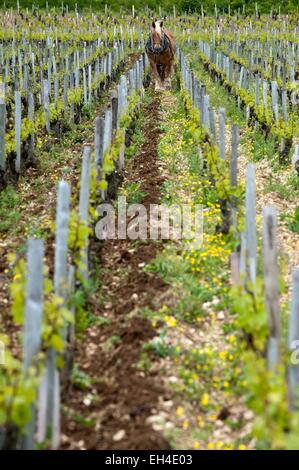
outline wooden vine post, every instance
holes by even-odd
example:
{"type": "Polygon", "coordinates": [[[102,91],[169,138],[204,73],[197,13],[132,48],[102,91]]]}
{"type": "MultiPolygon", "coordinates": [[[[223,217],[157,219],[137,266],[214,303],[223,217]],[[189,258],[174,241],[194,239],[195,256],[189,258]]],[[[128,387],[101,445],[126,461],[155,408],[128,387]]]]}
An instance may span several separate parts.
{"type": "Polygon", "coordinates": [[[220,108],[219,111],[219,155],[222,160],[226,159],[225,158],[226,150],[226,136],[225,121],[225,117],[226,113],[225,108],[220,108]]]}
{"type": "MultiPolygon", "coordinates": [[[[23,363],[25,375],[27,374],[36,357],[40,350],[41,342],[41,332],[43,309],[43,295],[44,289],[43,268],[44,246],[43,241],[38,239],[29,239],[27,251],[27,273],[26,286],[25,309],[24,335],[23,342],[23,348],[24,354],[23,363]]],[[[36,406],[31,406],[31,419],[29,423],[26,427],[25,433],[22,439],[22,448],[26,450],[34,449],[34,439],[36,428],[36,406]]]]}
{"type": "Polygon", "coordinates": [[[299,144],[296,144],[295,147],[294,153],[292,159],[292,164],[293,168],[298,174],[299,176],[299,144]]]}
{"type": "Polygon", "coordinates": [[[299,268],[296,268],[292,274],[292,288],[291,307],[288,328],[288,352],[289,356],[288,375],[288,379],[289,401],[291,410],[299,409],[299,268]]]}
{"type": "MultiPolygon", "coordinates": [[[[83,153],[83,161],[82,168],[80,185],[79,208],[79,214],[80,222],[83,223],[86,228],[88,228],[89,210],[90,183],[91,163],[91,146],[84,146],[83,153]]],[[[82,252],[82,256],[80,264],[79,272],[84,282],[88,282],[88,234],[84,241],[84,246],[82,252]]]]}
{"type": "MultiPolygon", "coordinates": [[[[236,189],[237,185],[238,165],[237,167],[238,159],[239,134],[239,127],[235,123],[232,127],[232,148],[230,166],[230,178],[231,188],[236,189]]],[[[237,225],[236,214],[236,198],[237,197],[233,196],[231,202],[231,214],[232,224],[235,229],[237,225]]]]}
{"type": "Polygon", "coordinates": [[[15,95],[15,138],[16,152],[16,156],[15,167],[16,173],[20,173],[21,169],[21,92],[16,90],[15,95]]]}
{"type": "Polygon", "coordinates": [[[104,119],[101,117],[96,117],[95,122],[95,130],[94,151],[94,161],[95,169],[99,171],[103,161],[103,143],[104,123],[104,119]]]}
{"type": "MultiPolygon", "coordinates": [[[[31,90],[28,93],[28,118],[32,126],[34,125],[34,96],[31,90]]],[[[35,141],[35,136],[34,131],[32,131],[30,136],[29,149],[29,153],[31,161],[32,161],[34,157],[35,141]]]]}
{"type": "Polygon", "coordinates": [[[115,138],[117,130],[118,124],[118,97],[117,92],[115,92],[112,94],[111,101],[111,111],[112,115],[111,118],[112,136],[112,140],[115,138]]]}
{"type": "Polygon", "coordinates": [[[49,93],[49,87],[48,80],[43,80],[43,97],[45,113],[46,121],[46,129],[49,134],[50,132],[50,112],[49,93]]]}
{"type": "MultiPolygon", "coordinates": [[[[46,373],[42,381],[40,389],[38,442],[42,442],[46,439],[47,430],[51,428],[51,445],[52,449],[57,449],[60,444],[60,381],[59,372],[56,365],[56,350],[52,347],[47,351],[46,362],[46,373]]],[[[58,188],[58,192],[56,216],[56,230],[54,272],[54,290],[56,296],[65,299],[66,295],[67,279],[67,252],[69,224],[70,192],[69,184],[64,181],[60,181],[58,188]]],[[[66,340],[66,328],[64,325],[62,333],[66,340]]],[[[60,306],[63,307],[63,301],[60,306]]]]}
{"type": "Polygon", "coordinates": [[[70,187],[68,183],[63,180],[59,182],[56,218],[56,232],[55,249],[54,272],[54,285],[55,295],[64,299],[66,294],[67,274],[67,265],[68,243],[69,223],[70,201],[70,187]]]}
{"type": "MultiPolygon", "coordinates": [[[[122,117],[126,114],[128,107],[128,83],[126,75],[122,75],[118,87],[118,126],[120,126],[122,117]]],[[[124,167],[125,147],[125,142],[126,132],[124,128],[123,130],[122,141],[120,149],[119,157],[117,163],[117,167],[119,171],[122,171],[124,167]]]]}
{"type": "Polygon", "coordinates": [[[255,178],[255,166],[252,162],[247,165],[246,182],[246,277],[252,284],[254,286],[256,282],[257,258],[257,245],[256,222],[256,201],[255,178]]]}
{"type": "Polygon", "coordinates": [[[5,84],[2,82],[0,82],[0,171],[4,172],[6,167],[5,160],[5,140],[6,120],[6,115],[5,94],[5,84]]]}
{"type": "Polygon", "coordinates": [[[269,331],[269,335],[267,353],[268,364],[269,370],[274,370],[280,361],[281,322],[280,316],[279,297],[279,274],[277,256],[277,243],[276,239],[277,223],[277,216],[275,207],[269,206],[263,207],[263,274],[266,308],[268,313],[269,331]]]}
{"type": "MultiPolygon", "coordinates": [[[[238,156],[239,134],[239,129],[237,125],[232,125],[232,148],[230,166],[230,182],[232,190],[237,188],[237,181],[238,169],[237,164],[238,156]]],[[[238,284],[240,280],[240,269],[239,265],[240,261],[240,256],[238,252],[231,253],[231,264],[232,280],[232,284],[238,284]]],[[[236,197],[232,195],[231,200],[231,224],[234,230],[235,235],[236,237],[237,225],[237,216],[236,197]]]]}

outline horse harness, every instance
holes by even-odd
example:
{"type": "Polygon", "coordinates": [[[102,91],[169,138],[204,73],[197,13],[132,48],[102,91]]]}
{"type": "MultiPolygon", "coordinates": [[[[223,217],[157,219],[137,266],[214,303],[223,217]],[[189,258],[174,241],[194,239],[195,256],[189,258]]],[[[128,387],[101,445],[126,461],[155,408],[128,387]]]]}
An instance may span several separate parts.
{"type": "Polygon", "coordinates": [[[171,42],[169,38],[165,32],[163,30],[163,34],[161,44],[159,48],[155,48],[154,45],[153,41],[153,37],[154,36],[150,35],[146,44],[146,49],[150,51],[150,52],[154,54],[154,59],[156,63],[157,59],[157,56],[165,51],[169,48],[173,55],[173,51],[171,46],[171,42]]]}

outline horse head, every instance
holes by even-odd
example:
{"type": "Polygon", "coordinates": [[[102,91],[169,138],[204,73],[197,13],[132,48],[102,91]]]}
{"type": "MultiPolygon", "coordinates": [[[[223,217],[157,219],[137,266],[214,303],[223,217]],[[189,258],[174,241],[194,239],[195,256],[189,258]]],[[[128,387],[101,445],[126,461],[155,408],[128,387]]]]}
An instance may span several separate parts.
{"type": "Polygon", "coordinates": [[[163,29],[163,20],[159,21],[156,20],[152,22],[152,41],[154,49],[158,49],[161,48],[163,39],[164,32],[163,29]]]}

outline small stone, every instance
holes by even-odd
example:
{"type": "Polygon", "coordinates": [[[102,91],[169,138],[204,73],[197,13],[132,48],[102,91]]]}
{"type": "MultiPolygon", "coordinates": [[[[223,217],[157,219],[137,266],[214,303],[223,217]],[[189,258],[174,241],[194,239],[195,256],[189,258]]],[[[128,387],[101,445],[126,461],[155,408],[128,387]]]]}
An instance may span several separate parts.
{"type": "Polygon", "coordinates": [[[221,429],[217,429],[213,432],[213,436],[218,439],[220,439],[223,435],[223,430],[221,429]]]}
{"type": "Polygon", "coordinates": [[[171,422],[166,422],[165,425],[165,429],[173,429],[174,428],[174,424],[171,422]]]}
{"type": "Polygon", "coordinates": [[[211,303],[210,302],[206,302],[202,304],[202,306],[204,309],[208,309],[210,307],[211,303]]]}
{"type": "Polygon", "coordinates": [[[168,380],[169,380],[169,382],[173,383],[177,383],[179,379],[175,376],[170,376],[168,380]]]}
{"type": "Polygon", "coordinates": [[[153,416],[149,416],[146,420],[147,423],[152,424],[154,423],[158,423],[164,420],[162,418],[160,415],[151,415],[153,416]]]}
{"type": "Polygon", "coordinates": [[[92,401],[93,396],[90,394],[88,394],[83,400],[84,405],[89,406],[90,406],[90,405],[92,401]]]}
{"type": "Polygon", "coordinates": [[[154,423],[152,427],[154,431],[160,432],[158,431],[163,431],[164,428],[162,424],[160,424],[154,423]]]}
{"type": "Polygon", "coordinates": [[[125,436],[125,430],[119,430],[113,437],[113,441],[118,442],[122,440],[125,436]]]}
{"type": "Polygon", "coordinates": [[[173,401],[171,400],[167,400],[169,401],[165,401],[163,402],[163,406],[168,409],[172,407],[173,405],[173,401]]]}
{"type": "Polygon", "coordinates": [[[99,431],[101,427],[101,422],[99,421],[97,421],[95,425],[95,431],[99,431]]]}
{"type": "Polygon", "coordinates": [[[220,420],[216,420],[215,422],[215,426],[218,427],[223,427],[224,423],[220,420]]]}
{"type": "Polygon", "coordinates": [[[224,312],[220,311],[219,313],[218,311],[217,318],[219,320],[223,320],[225,317],[224,312]]]}
{"type": "Polygon", "coordinates": [[[247,410],[244,414],[244,419],[248,421],[253,419],[254,418],[254,414],[251,410],[247,410]]]}
{"type": "Polygon", "coordinates": [[[67,435],[63,434],[61,434],[61,440],[62,444],[65,444],[69,442],[69,437],[67,435]]]}

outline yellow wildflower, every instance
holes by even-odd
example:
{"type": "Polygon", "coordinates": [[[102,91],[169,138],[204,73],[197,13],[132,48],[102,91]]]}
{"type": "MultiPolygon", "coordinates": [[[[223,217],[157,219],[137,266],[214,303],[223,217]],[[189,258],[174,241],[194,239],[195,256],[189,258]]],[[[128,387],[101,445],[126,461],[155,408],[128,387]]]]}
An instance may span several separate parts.
{"type": "Polygon", "coordinates": [[[187,429],[189,426],[189,421],[188,420],[184,420],[183,425],[183,429],[187,429]]]}
{"type": "Polygon", "coordinates": [[[204,406],[208,406],[209,402],[209,395],[206,393],[204,393],[201,400],[201,405],[204,406]]]}

